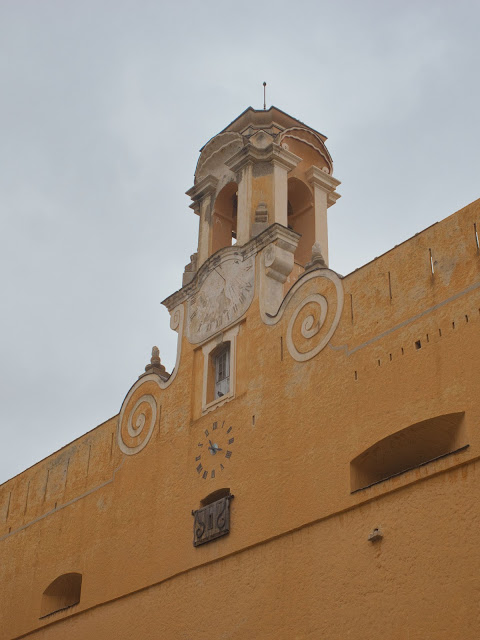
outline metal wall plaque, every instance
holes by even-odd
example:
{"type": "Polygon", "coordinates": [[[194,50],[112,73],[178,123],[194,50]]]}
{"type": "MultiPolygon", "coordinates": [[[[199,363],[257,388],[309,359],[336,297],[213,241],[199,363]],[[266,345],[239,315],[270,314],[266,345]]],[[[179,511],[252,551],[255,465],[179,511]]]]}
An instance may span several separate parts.
{"type": "Polygon", "coordinates": [[[191,512],[194,517],[194,533],[193,544],[195,547],[220,537],[229,533],[230,529],[230,501],[234,496],[230,494],[197,510],[191,512]]]}

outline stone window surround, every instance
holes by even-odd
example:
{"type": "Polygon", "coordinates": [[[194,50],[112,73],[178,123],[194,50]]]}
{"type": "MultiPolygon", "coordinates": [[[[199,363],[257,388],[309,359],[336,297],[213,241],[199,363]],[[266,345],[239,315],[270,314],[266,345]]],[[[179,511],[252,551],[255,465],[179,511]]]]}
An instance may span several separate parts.
{"type": "Polygon", "coordinates": [[[241,321],[215,336],[202,346],[202,350],[204,358],[202,393],[202,414],[205,414],[219,406],[231,400],[235,397],[236,380],[236,340],[239,332],[241,321]],[[207,400],[208,378],[210,373],[209,368],[209,362],[212,351],[222,344],[230,342],[230,387],[228,393],[221,397],[208,402],[207,400]]]}

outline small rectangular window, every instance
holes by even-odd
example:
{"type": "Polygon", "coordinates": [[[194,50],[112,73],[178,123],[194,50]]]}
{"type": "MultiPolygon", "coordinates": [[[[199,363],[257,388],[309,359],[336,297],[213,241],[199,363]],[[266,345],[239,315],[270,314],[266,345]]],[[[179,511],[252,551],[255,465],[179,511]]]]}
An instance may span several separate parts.
{"type": "Polygon", "coordinates": [[[202,406],[202,412],[209,411],[215,405],[221,404],[235,398],[236,339],[240,329],[239,323],[222,334],[215,337],[208,343],[202,346],[202,350],[204,358],[203,363],[202,406]]]}
{"type": "Polygon", "coordinates": [[[215,399],[219,398],[227,394],[230,388],[230,351],[229,345],[215,356],[214,364],[215,368],[215,399]]]}

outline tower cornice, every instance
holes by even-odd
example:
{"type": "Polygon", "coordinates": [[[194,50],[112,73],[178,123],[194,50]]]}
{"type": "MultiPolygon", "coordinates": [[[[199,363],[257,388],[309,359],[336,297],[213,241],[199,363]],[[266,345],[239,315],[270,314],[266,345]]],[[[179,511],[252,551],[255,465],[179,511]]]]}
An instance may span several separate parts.
{"type": "Polygon", "coordinates": [[[218,183],[218,179],[212,175],[208,175],[198,183],[191,187],[186,193],[193,201],[197,201],[206,195],[209,194],[215,193],[218,183]]]}
{"type": "Polygon", "coordinates": [[[278,223],[274,223],[261,233],[242,246],[235,245],[230,247],[222,248],[211,256],[204,262],[191,282],[186,285],[162,301],[162,304],[170,311],[186,301],[191,296],[197,292],[212,269],[223,259],[229,255],[243,261],[257,253],[270,244],[274,243],[278,246],[293,252],[297,246],[300,235],[278,223]]]}
{"type": "Polygon", "coordinates": [[[327,198],[328,206],[332,205],[342,196],[334,190],[341,184],[341,182],[321,169],[315,166],[313,166],[305,172],[305,176],[307,180],[311,185],[319,188],[327,193],[327,198]]]}
{"type": "Polygon", "coordinates": [[[225,163],[232,171],[237,172],[244,166],[249,163],[270,162],[282,166],[289,171],[297,166],[298,163],[301,162],[301,158],[289,151],[272,142],[264,148],[260,148],[249,143],[230,158],[225,163]]]}

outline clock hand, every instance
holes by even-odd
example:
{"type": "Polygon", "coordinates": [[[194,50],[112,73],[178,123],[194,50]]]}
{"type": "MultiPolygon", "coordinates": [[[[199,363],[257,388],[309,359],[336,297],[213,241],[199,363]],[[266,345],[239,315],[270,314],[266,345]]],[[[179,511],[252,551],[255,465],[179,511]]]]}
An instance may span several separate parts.
{"type": "Polygon", "coordinates": [[[215,455],[217,448],[215,444],[212,444],[211,440],[209,440],[209,444],[210,446],[208,448],[212,454],[213,455],[215,455]]]}

